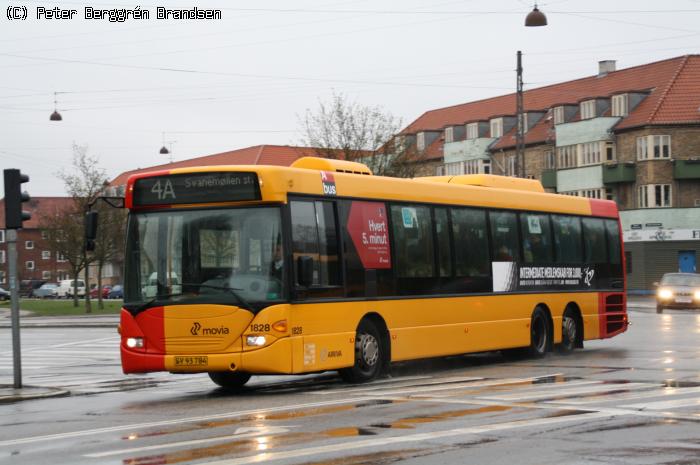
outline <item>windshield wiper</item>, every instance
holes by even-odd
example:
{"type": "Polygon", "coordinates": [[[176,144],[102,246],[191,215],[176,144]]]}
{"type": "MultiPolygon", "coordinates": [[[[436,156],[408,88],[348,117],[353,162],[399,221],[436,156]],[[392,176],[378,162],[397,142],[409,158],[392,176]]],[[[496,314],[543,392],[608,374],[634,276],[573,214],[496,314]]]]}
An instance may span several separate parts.
{"type": "Polygon", "coordinates": [[[164,294],[158,295],[146,302],[138,306],[133,310],[138,313],[150,307],[158,301],[170,298],[184,295],[186,293],[172,293],[170,294],[164,294]]]}
{"type": "Polygon", "coordinates": [[[241,307],[252,312],[254,311],[252,305],[245,300],[237,291],[243,290],[241,289],[233,288],[229,286],[223,286],[213,285],[198,283],[182,283],[183,286],[197,286],[207,288],[227,291],[237,299],[241,307]]]}

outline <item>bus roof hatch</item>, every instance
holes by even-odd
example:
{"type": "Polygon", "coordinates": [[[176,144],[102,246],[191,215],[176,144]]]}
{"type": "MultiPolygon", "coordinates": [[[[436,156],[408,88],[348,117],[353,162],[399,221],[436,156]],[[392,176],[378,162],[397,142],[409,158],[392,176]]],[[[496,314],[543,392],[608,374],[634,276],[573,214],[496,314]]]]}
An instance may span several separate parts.
{"type": "Polygon", "coordinates": [[[473,174],[469,175],[445,176],[438,176],[423,178],[417,178],[418,180],[423,179],[436,182],[477,186],[516,190],[544,193],[544,189],[542,185],[539,181],[532,179],[515,178],[515,177],[484,174],[473,174]]]}
{"type": "Polygon", "coordinates": [[[361,163],[342,160],[321,158],[317,157],[301,157],[291,164],[291,168],[298,168],[325,171],[367,175],[372,175],[371,170],[365,165],[361,163]]]}

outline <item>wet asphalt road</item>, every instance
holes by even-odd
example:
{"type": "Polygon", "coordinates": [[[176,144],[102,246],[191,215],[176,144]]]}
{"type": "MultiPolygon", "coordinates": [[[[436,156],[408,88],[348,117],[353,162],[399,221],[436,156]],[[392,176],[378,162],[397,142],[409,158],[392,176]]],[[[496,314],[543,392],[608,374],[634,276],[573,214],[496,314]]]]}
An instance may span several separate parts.
{"type": "MultiPolygon", "coordinates": [[[[72,396],[0,405],[0,464],[102,464],[145,465],[179,463],[372,464],[700,464],[700,312],[669,311],[659,316],[650,309],[631,309],[632,327],[623,335],[610,340],[588,342],[585,349],[568,356],[553,354],[543,359],[506,359],[497,352],[395,365],[390,376],[365,385],[345,385],[332,373],[301,377],[262,377],[251,380],[251,389],[239,396],[215,388],[205,375],[183,376],[160,374],[127,377],[120,374],[115,330],[104,328],[79,329],[31,328],[22,331],[24,384],[69,388],[72,396]]],[[[3,357],[0,366],[0,384],[12,382],[9,331],[0,330],[3,357]]]]}

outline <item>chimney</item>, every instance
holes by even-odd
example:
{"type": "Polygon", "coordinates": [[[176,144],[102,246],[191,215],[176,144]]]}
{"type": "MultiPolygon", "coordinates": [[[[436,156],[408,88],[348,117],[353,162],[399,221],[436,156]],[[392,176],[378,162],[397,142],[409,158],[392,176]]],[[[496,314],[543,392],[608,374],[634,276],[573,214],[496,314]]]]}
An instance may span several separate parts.
{"type": "Polygon", "coordinates": [[[614,60],[602,60],[604,61],[599,61],[599,70],[598,77],[602,77],[608,74],[608,73],[616,71],[616,61],[614,60]]]}

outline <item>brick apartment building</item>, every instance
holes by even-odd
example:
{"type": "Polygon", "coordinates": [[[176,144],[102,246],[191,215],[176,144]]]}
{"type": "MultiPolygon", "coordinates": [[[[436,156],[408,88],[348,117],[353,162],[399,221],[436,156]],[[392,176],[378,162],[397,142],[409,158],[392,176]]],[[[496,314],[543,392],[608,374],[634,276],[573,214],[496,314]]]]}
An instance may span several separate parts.
{"type": "MultiPolygon", "coordinates": [[[[600,62],[598,75],[524,91],[524,175],[541,181],[549,192],[615,200],[621,211],[626,251],[629,288],[633,290],[649,290],[665,271],[695,271],[700,248],[700,55],[688,55],[616,71],[614,60],[600,62]]],[[[426,112],[402,131],[393,141],[404,148],[412,146],[424,155],[423,175],[486,173],[516,176],[516,94],[510,94],[426,112]]]]}
{"type": "MultiPolygon", "coordinates": [[[[18,230],[17,245],[18,258],[17,267],[19,280],[39,280],[55,282],[65,279],[70,279],[70,269],[66,261],[48,250],[44,241],[44,236],[40,228],[41,219],[54,216],[71,205],[72,199],[68,197],[33,197],[30,201],[23,204],[23,210],[30,212],[32,216],[30,220],[23,223],[23,229],[18,230]]],[[[9,274],[8,251],[5,229],[0,229],[0,286],[7,289],[9,285],[9,274]]],[[[5,226],[5,213],[4,198],[0,202],[0,225],[5,226]]]]}

